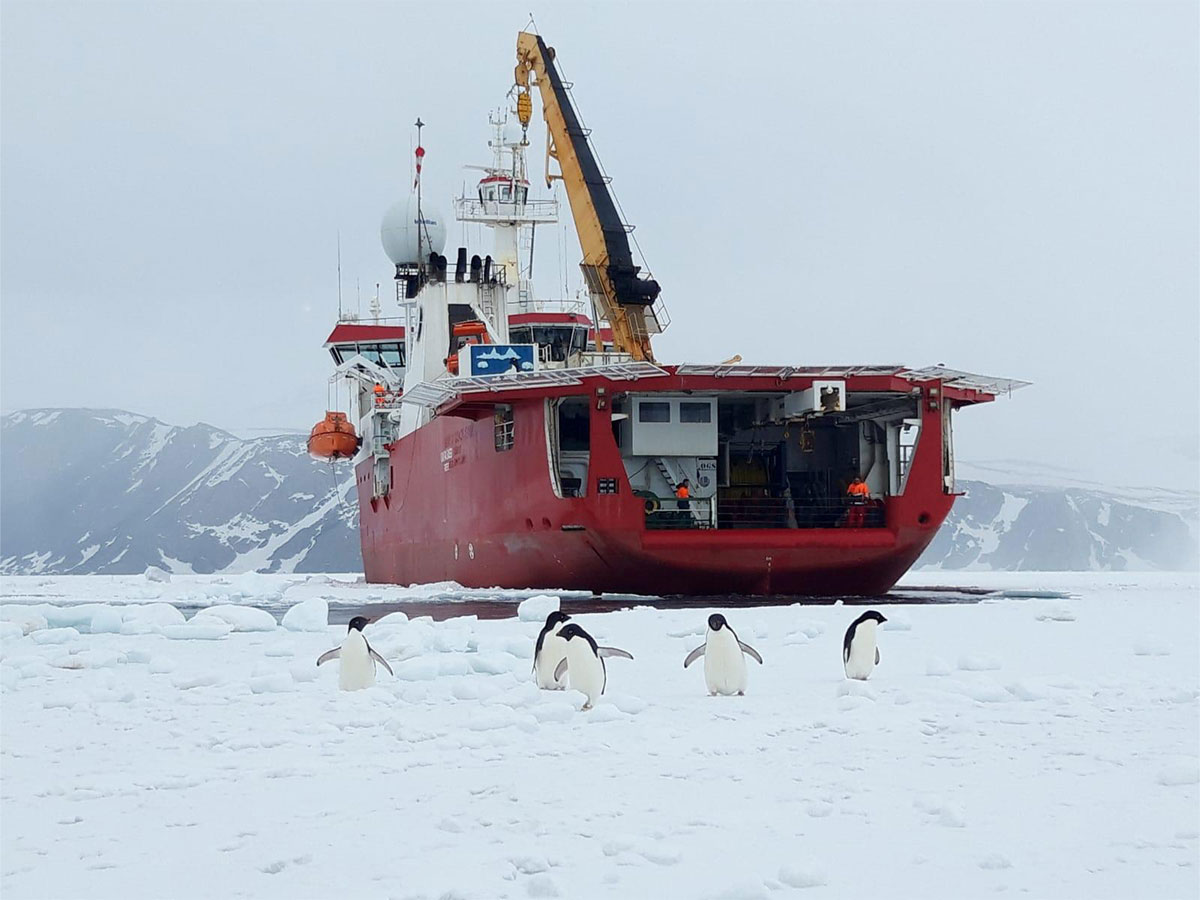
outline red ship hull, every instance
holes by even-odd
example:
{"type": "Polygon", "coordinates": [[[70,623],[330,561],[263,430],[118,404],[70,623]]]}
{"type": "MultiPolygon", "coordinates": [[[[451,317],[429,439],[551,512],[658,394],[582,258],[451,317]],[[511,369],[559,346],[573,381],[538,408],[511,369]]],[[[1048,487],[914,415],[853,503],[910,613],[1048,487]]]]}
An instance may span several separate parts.
{"type": "MultiPolygon", "coordinates": [[[[922,387],[922,435],[911,462],[904,493],[883,500],[883,527],[657,530],[645,528],[644,500],[632,492],[604,403],[618,390],[740,390],[788,387],[787,382],[750,377],[722,380],[673,377],[624,384],[596,378],[557,393],[591,394],[590,485],[605,477],[616,480],[616,493],[587,492],[587,497],[558,497],[552,485],[545,424],[546,401],[556,390],[502,392],[457,398],[427,424],[390,445],[391,490],[374,498],[370,459],[358,467],[362,551],[368,582],[425,583],[450,580],[469,587],[569,589],[612,593],[706,595],[724,594],[875,595],[886,592],[922,553],[949,512],[955,495],[946,491],[941,403],[966,404],[993,399],[990,395],[922,387]],[[505,453],[496,450],[492,410],[497,402],[511,403],[515,412],[514,447],[505,453]]],[[[864,377],[852,389],[914,389],[891,378],[864,377]]]]}

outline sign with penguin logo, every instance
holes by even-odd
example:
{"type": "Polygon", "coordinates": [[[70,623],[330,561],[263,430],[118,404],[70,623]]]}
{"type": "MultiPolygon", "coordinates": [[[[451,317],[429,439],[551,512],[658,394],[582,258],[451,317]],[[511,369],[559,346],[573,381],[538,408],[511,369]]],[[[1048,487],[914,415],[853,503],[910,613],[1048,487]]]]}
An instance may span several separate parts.
{"type": "Polygon", "coordinates": [[[532,372],[535,368],[535,345],[529,344],[469,344],[469,374],[473,376],[493,376],[509,374],[516,372],[532,372]]]}

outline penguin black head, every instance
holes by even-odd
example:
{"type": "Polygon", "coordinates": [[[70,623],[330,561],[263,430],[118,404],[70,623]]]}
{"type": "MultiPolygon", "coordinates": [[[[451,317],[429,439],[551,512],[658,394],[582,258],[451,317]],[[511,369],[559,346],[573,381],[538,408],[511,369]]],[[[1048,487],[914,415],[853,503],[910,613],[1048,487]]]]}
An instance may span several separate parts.
{"type": "Polygon", "coordinates": [[[348,632],[350,631],[357,630],[361,632],[365,626],[369,623],[369,619],[362,616],[353,617],[348,624],[348,632]]]}
{"type": "Polygon", "coordinates": [[[551,629],[558,625],[567,621],[572,617],[556,609],[547,616],[545,624],[545,629],[551,629]]]}
{"type": "Polygon", "coordinates": [[[574,638],[580,639],[588,644],[594,653],[599,653],[598,645],[592,636],[580,626],[574,623],[571,623],[564,626],[559,632],[559,637],[566,641],[570,641],[574,638]]]}
{"type": "Polygon", "coordinates": [[[871,620],[881,623],[888,621],[884,616],[877,611],[873,610],[868,610],[857,619],[855,624],[866,621],[871,620]]]}
{"type": "Polygon", "coordinates": [[[587,633],[578,625],[573,623],[564,626],[559,632],[559,637],[567,641],[579,637],[587,637],[587,633]]]}
{"type": "Polygon", "coordinates": [[[713,631],[718,631],[725,627],[729,626],[724,616],[720,614],[711,614],[708,619],[708,627],[713,631]]]}

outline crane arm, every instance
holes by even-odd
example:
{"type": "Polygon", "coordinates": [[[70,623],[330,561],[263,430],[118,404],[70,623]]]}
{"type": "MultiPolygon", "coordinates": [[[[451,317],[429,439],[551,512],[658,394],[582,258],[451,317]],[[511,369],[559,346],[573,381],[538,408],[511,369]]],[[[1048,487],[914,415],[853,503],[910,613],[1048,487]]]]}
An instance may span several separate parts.
{"type": "Polygon", "coordinates": [[[620,218],[605,178],[588,143],[586,130],[582,127],[554,62],[554,50],[547,47],[539,35],[523,32],[518,35],[515,81],[518,91],[518,113],[523,126],[527,126],[532,108],[528,96],[532,83],[538,87],[549,134],[548,155],[557,159],[583,254],[581,269],[602,314],[612,326],[614,349],[631,354],[634,359],[653,361],[646,315],[661,291],[656,281],[639,276],[639,267],[634,265],[626,227],[620,218]]]}

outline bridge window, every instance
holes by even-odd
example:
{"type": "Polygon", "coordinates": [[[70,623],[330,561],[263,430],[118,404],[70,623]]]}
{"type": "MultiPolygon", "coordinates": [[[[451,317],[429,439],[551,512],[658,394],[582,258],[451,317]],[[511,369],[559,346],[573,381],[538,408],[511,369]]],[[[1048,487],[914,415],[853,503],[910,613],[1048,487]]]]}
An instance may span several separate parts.
{"type": "Polygon", "coordinates": [[[390,367],[400,367],[404,365],[403,354],[403,348],[396,344],[384,344],[380,346],[382,360],[390,367]]]}
{"type": "Polygon", "coordinates": [[[711,423],[711,402],[680,401],[680,423],[711,423]]]}
{"type": "Polygon", "coordinates": [[[670,419],[670,402],[648,401],[643,401],[638,404],[638,421],[646,423],[669,423],[670,419]]]}

